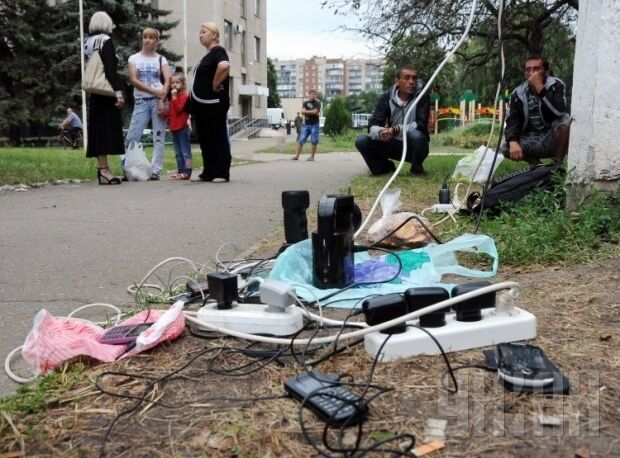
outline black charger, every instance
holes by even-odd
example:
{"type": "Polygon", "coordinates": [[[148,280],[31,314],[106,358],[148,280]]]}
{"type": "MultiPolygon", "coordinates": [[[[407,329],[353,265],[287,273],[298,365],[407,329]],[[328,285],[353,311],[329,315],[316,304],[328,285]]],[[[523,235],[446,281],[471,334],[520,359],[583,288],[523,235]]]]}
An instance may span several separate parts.
{"type": "MultiPolygon", "coordinates": [[[[414,287],[405,291],[404,296],[408,306],[408,312],[413,312],[445,300],[449,299],[449,294],[446,289],[439,287],[414,287]]],[[[420,326],[432,328],[440,327],[446,325],[445,317],[446,313],[450,311],[450,305],[446,307],[420,316],[419,321],[420,326]]]]}
{"type": "Polygon", "coordinates": [[[448,180],[450,176],[450,174],[448,174],[445,178],[442,187],[439,191],[438,198],[440,204],[451,204],[450,193],[448,186],[448,180]]]}
{"type": "MultiPolygon", "coordinates": [[[[496,293],[494,291],[454,304],[453,308],[456,312],[456,320],[465,322],[480,321],[482,318],[481,310],[484,308],[494,308],[495,306],[496,293]]],[[[459,284],[452,289],[452,297],[456,297],[487,286],[491,286],[491,283],[484,281],[461,284],[459,284]]]]}
{"type": "Polygon", "coordinates": [[[210,296],[216,300],[218,309],[231,309],[233,306],[233,302],[238,300],[238,295],[237,276],[234,274],[222,272],[224,273],[211,273],[207,274],[208,289],[210,296]]]}
{"type": "MultiPolygon", "coordinates": [[[[386,322],[404,315],[408,314],[408,307],[403,296],[397,293],[391,293],[383,295],[371,297],[363,301],[362,307],[366,320],[367,324],[371,326],[386,322]]],[[[406,332],[406,322],[401,323],[401,324],[379,331],[384,334],[397,334],[406,332]]]]}

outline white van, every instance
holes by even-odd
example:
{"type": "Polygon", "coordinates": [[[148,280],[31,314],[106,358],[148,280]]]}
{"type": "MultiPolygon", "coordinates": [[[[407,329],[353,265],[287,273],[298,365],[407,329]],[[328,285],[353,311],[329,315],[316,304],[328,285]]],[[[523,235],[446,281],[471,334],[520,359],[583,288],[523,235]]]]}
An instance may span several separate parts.
{"type": "Polygon", "coordinates": [[[282,108],[267,108],[267,116],[269,125],[274,129],[277,130],[281,127],[286,127],[286,121],[284,117],[284,112],[282,108]]]}

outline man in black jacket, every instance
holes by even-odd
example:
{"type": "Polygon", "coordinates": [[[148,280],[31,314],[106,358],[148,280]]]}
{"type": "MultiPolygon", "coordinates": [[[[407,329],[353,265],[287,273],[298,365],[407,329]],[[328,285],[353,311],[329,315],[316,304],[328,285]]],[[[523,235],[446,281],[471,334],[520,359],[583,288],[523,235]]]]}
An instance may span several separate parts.
{"type": "Polygon", "coordinates": [[[559,79],[549,75],[549,63],[543,56],[535,55],[528,58],[525,62],[525,74],[526,80],[513,91],[510,98],[509,113],[506,119],[505,138],[500,147],[500,151],[504,156],[516,161],[524,160],[533,165],[540,163],[540,158],[552,158],[558,161],[563,161],[568,149],[569,129],[571,118],[567,110],[565,92],[565,84],[559,79]]]}
{"type": "MultiPolygon", "coordinates": [[[[413,102],[423,90],[424,83],[417,78],[417,71],[411,67],[405,66],[398,69],[396,73],[394,86],[380,98],[369,122],[369,128],[368,135],[359,136],[356,140],[356,147],[363,157],[372,175],[379,175],[391,173],[395,170],[395,164],[389,159],[400,160],[402,156],[403,144],[403,123],[405,115],[413,102]]],[[[429,153],[429,145],[428,122],[430,111],[430,97],[426,93],[419,101],[412,114],[407,118],[407,142],[406,161],[411,163],[410,173],[414,175],[425,175],[423,163],[429,153]]]]}

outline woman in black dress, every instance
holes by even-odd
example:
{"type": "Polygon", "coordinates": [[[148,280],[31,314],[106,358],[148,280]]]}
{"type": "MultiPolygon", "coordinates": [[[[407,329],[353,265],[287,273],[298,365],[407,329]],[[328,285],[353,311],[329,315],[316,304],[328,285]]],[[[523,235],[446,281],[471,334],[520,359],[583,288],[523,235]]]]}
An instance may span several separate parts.
{"type": "Polygon", "coordinates": [[[229,60],[225,49],[219,45],[219,30],[215,23],[209,22],[201,23],[199,36],[201,44],[207,48],[208,52],[201,60],[194,72],[194,79],[191,92],[191,108],[192,116],[196,124],[196,128],[202,154],[204,167],[203,172],[199,176],[202,181],[217,182],[228,182],[230,177],[231,156],[227,125],[227,112],[230,106],[229,93],[229,60]]]}
{"type": "Polygon", "coordinates": [[[98,161],[98,168],[97,177],[100,185],[120,184],[121,180],[113,174],[109,168],[107,159],[107,155],[121,155],[125,153],[122,129],[121,110],[124,104],[123,84],[117,72],[118,62],[112,40],[109,36],[114,26],[112,20],[106,12],[98,11],[92,17],[89,24],[89,35],[84,42],[84,52],[87,59],[93,55],[97,43],[100,48],[99,52],[104,68],[105,75],[115,92],[115,97],[109,97],[90,93],[87,126],[88,137],[86,157],[96,157],[98,161]]]}

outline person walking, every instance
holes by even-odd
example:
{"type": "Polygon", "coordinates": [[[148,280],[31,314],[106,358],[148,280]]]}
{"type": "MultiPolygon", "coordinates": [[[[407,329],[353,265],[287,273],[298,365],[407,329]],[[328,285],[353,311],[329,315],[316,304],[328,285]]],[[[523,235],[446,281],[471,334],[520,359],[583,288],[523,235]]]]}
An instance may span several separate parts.
{"type": "Polygon", "coordinates": [[[206,22],[200,25],[199,35],[200,43],[207,49],[207,53],[201,60],[194,70],[194,78],[191,93],[191,113],[194,120],[203,160],[204,167],[203,171],[199,176],[201,181],[212,182],[229,182],[230,176],[231,156],[227,122],[227,113],[230,106],[229,91],[229,73],[230,65],[227,51],[219,44],[220,32],[216,24],[212,22],[206,22]]]}
{"type": "Polygon", "coordinates": [[[152,123],[153,142],[152,173],[150,180],[159,181],[164,162],[164,144],[167,118],[162,109],[162,103],[167,98],[170,85],[170,72],[167,60],[164,56],[159,55],[156,51],[160,38],[159,32],[153,28],[148,27],[143,30],[142,37],[143,45],[141,51],[129,57],[129,76],[134,89],[134,107],[125,144],[129,145],[132,141],[139,142],[143,132],[149,121],[152,123]]]}
{"type": "Polygon", "coordinates": [[[118,61],[113,42],[109,35],[114,27],[112,20],[106,12],[98,11],[91,18],[89,25],[89,36],[85,39],[84,52],[86,59],[91,58],[95,52],[99,52],[103,64],[105,76],[115,92],[115,97],[93,94],[89,95],[89,113],[87,123],[88,140],[87,145],[86,157],[91,158],[96,157],[98,162],[97,178],[100,185],[112,185],[121,184],[121,180],[112,173],[109,167],[107,159],[108,155],[124,155],[124,149],[121,114],[121,109],[124,104],[123,83],[118,74],[118,61]]]}

